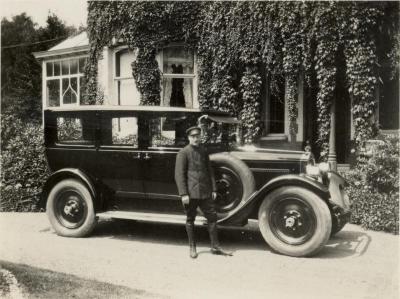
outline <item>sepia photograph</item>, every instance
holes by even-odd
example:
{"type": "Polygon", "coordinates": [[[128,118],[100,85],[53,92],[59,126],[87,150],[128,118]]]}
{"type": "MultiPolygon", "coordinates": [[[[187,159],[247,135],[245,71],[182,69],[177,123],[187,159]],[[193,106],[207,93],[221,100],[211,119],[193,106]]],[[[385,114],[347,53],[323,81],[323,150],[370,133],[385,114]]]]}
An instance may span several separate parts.
{"type": "Polygon", "coordinates": [[[400,1],[182,1],[0,0],[1,25],[0,254],[0,298],[14,299],[45,298],[77,298],[276,299],[400,299],[399,182],[399,141],[400,1]]]}

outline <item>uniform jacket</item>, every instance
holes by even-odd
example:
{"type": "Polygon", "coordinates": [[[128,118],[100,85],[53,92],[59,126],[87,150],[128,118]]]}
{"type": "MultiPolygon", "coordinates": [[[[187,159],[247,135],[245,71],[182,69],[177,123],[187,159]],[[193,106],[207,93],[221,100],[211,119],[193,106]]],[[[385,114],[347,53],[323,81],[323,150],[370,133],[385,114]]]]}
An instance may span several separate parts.
{"type": "Polygon", "coordinates": [[[196,147],[189,144],[180,151],[177,156],[175,168],[175,180],[178,188],[179,196],[187,195],[191,198],[201,199],[210,198],[212,192],[217,190],[213,170],[207,153],[203,147],[201,146],[196,147]]]}

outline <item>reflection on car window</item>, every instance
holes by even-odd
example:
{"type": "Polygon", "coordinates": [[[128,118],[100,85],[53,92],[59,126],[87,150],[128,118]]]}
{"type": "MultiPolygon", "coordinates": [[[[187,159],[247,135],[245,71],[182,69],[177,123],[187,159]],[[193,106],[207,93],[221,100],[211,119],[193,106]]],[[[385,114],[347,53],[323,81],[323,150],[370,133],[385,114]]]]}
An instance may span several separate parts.
{"type": "Polygon", "coordinates": [[[93,135],[89,123],[84,124],[84,119],[77,117],[57,117],[57,142],[64,144],[93,144],[93,135]]]}
{"type": "Polygon", "coordinates": [[[188,126],[186,117],[161,117],[157,118],[150,119],[150,131],[151,137],[149,147],[183,147],[186,143],[185,130],[188,126]]]}
{"type": "Polygon", "coordinates": [[[114,117],[103,120],[102,129],[102,145],[124,145],[131,146],[137,149],[138,145],[138,123],[136,117],[114,117]]]}

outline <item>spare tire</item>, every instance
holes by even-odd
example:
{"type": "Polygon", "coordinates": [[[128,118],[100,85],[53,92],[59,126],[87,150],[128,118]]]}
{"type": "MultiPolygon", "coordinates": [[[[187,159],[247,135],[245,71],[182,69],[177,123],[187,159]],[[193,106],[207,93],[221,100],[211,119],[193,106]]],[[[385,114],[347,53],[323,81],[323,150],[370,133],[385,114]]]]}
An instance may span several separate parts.
{"type": "Polygon", "coordinates": [[[255,190],[256,186],[254,177],[251,171],[244,162],[232,156],[228,153],[217,153],[210,155],[210,158],[214,172],[217,186],[217,191],[218,195],[216,201],[216,208],[219,220],[229,215],[229,213],[247,199],[255,190]]]}

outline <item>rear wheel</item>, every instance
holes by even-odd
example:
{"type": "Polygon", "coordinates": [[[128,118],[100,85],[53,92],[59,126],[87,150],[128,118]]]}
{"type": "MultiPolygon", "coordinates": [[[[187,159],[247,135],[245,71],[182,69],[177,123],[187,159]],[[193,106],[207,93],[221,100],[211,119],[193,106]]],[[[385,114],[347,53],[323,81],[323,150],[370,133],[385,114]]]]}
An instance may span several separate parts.
{"type": "Polygon", "coordinates": [[[93,199],[88,189],[80,181],[73,179],[65,179],[56,184],[49,193],[46,208],[46,212],[50,222],[58,235],[69,237],[83,237],[88,235],[92,231],[96,224],[96,219],[93,204],[93,199]]]}
{"type": "Polygon", "coordinates": [[[314,193],[304,188],[292,186],[293,187],[284,187],[277,189],[266,196],[259,209],[258,217],[260,230],[266,242],[276,251],[283,254],[293,256],[309,256],[314,254],[321,250],[328,240],[330,236],[332,224],[331,215],[328,207],[326,203],[314,193]]]}
{"type": "Polygon", "coordinates": [[[217,191],[216,208],[219,219],[226,217],[227,215],[249,197],[255,190],[255,182],[254,177],[251,171],[244,162],[226,153],[218,153],[210,156],[210,159],[213,165],[217,187],[217,191]]]}

